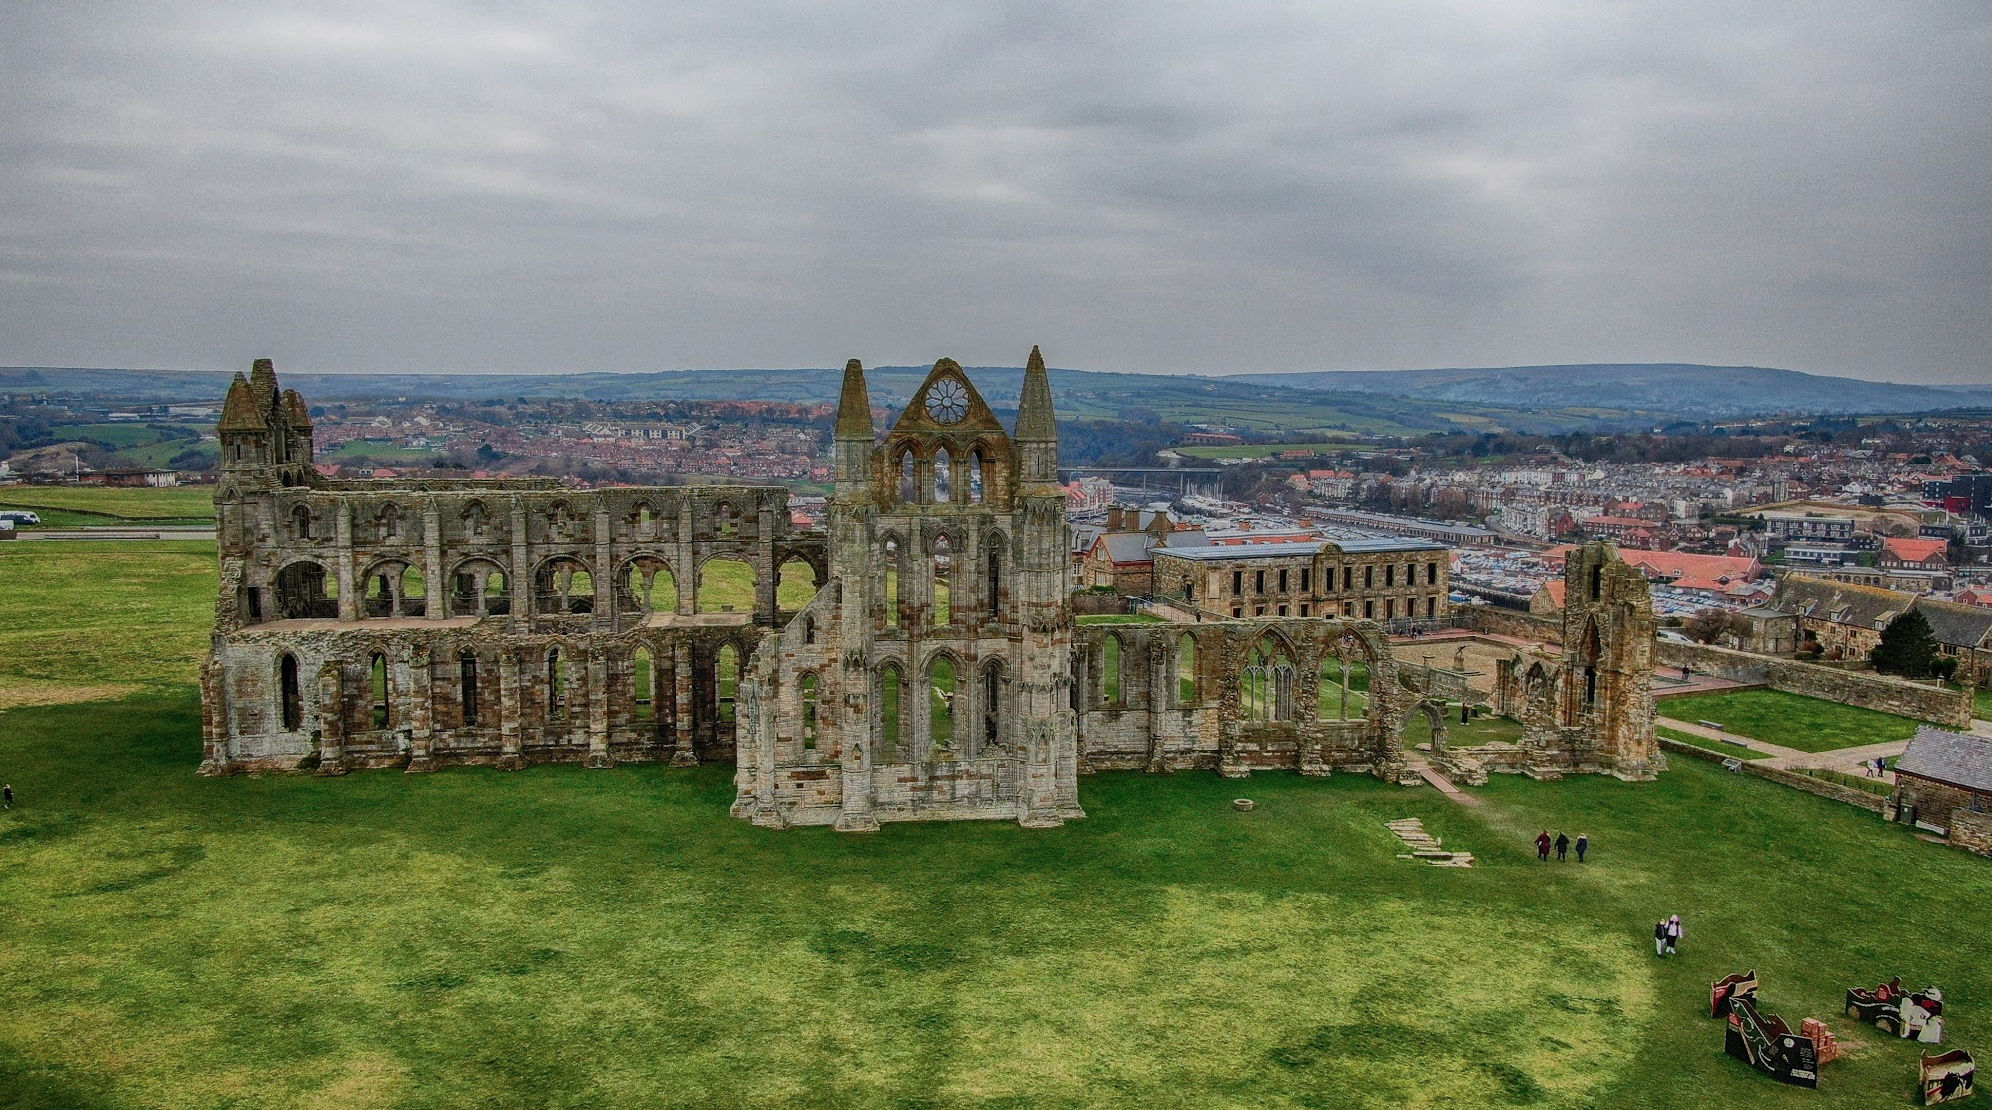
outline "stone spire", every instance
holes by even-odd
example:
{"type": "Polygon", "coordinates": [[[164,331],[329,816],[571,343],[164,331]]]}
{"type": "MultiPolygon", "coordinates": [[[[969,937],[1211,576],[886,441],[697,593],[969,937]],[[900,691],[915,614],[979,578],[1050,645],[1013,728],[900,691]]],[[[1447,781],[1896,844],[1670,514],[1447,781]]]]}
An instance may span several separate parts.
{"type": "Polygon", "coordinates": [[[870,497],[875,442],[873,425],[863,367],[858,359],[847,361],[841,392],[833,446],[836,497],[845,501],[859,501],[870,497]]]}
{"type": "Polygon", "coordinates": [[[836,439],[862,439],[868,444],[875,438],[864,372],[860,360],[852,359],[846,362],[835,431],[836,439]]]}
{"type": "Polygon", "coordinates": [[[1044,361],[1039,349],[1035,344],[1030,354],[1023,383],[1014,438],[1020,442],[1056,442],[1058,434],[1050,387],[1044,361]]]}
{"type": "Polygon", "coordinates": [[[259,408],[265,415],[266,423],[272,418],[281,416],[279,389],[272,359],[260,358],[254,360],[249,381],[259,408]]]}
{"type": "Polygon", "coordinates": [[[223,433],[263,432],[268,429],[268,422],[258,402],[254,389],[248,379],[238,372],[234,377],[225,401],[217,431],[223,433]]]}

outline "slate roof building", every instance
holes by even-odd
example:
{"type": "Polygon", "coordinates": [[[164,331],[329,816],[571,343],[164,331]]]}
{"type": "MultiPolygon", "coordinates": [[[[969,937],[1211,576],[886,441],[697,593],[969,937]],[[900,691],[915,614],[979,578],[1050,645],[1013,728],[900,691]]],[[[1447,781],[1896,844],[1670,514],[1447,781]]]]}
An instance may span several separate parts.
{"type": "Polygon", "coordinates": [[[1892,761],[1891,769],[1897,774],[1894,802],[1899,821],[1949,828],[1955,811],[1982,814],[1992,811],[1992,738],[1926,727],[1920,727],[1903,754],[1892,761]]]}

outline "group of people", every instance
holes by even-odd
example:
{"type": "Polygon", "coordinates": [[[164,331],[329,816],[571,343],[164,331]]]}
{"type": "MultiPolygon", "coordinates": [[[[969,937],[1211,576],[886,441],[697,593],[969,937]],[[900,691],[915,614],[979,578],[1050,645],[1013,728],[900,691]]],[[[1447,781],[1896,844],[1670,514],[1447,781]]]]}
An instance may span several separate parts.
{"type": "Polygon", "coordinates": [[[1887,769],[1887,757],[1883,756],[1861,761],[1862,765],[1867,776],[1872,778],[1885,776],[1887,769]]]}
{"type": "MultiPolygon", "coordinates": [[[[1547,861],[1553,847],[1557,861],[1567,861],[1567,854],[1573,846],[1573,842],[1563,833],[1559,831],[1553,839],[1548,830],[1544,829],[1535,840],[1539,860],[1547,861]]],[[[1581,832],[1574,842],[1574,846],[1578,862],[1583,862],[1589,847],[1588,835],[1581,832]]]]}
{"type": "Polygon", "coordinates": [[[1654,932],[1656,955],[1664,957],[1677,954],[1678,944],[1684,932],[1680,916],[1675,914],[1657,923],[1654,932]]]}

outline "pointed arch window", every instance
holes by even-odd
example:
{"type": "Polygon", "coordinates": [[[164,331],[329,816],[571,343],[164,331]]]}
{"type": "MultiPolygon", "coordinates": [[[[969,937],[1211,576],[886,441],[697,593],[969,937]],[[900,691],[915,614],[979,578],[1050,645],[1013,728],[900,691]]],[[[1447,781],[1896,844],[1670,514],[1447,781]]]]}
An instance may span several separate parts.
{"type": "Polygon", "coordinates": [[[954,661],[945,654],[935,656],[928,667],[929,707],[929,736],[930,758],[951,757],[954,749],[955,729],[954,706],[957,695],[957,670],[954,661]]]}
{"type": "Polygon", "coordinates": [[[947,447],[941,447],[936,453],[933,465],[933,480],[934,484],[933,501],[937,503],[947,503],[954,500],[955,491],[952,456],[947,447]]]}
{"type": "Polygon", "coordinates": [[[882,763],[900,762],[903,749],[903,676],[897,664],[888,663],[880,668],[878,683],[879,702],[876,718],[878,723],[877,762],[882,763]]]}
{"type": "Polygon", "coordinates": [[[954,553],[948,535],[941,534],[934,537],[932,551],[932,622],[935,627],[946,627],[952,623],[953,612],[952,597],[954,553]]]}
{"type": "Polygon", "coordinates": [[[1293,716],[1293,688],[1295,673],[1292,661],[1281,646],[1263,641],[1254,647],[1242,677],[1241,710],[1247,720],[1267,723],[1291,720],[1293,716]]]}
{"type": "Polygon", "coordinates": [[[1176,669],[1178,704],[1183,707],[1196,704],[1198,691],[1196,648],[1195,637],[1185,632],[1178,640],[1176,655],[1176,669]]]}
{"type": "Polygon", "coordinates": [[[564,721],[567,715],[568,703],[568,686],[563,657],[559,647],[549,649],[546,659],[546,691],[549,720],[564,721]]]}
{"type": "Polygon", "coordinates": [[[1107,705],[1121,705],[1124,697],[1123,648],[1118,635],[1109,634],[1102,647],[1101,697],[1107,705]]]}
{"type": "Polygon", "coordinates": [[[900,554],[899,541],[895,538],[889,538],[883,547],[884,578],[882,592],[883,624],[887,628],[898,628],[900,623],[900,574],[899,570],[900,554]]]}
{"type": "Polygon", "coordinates": [[[968,501],[973,504],[983,504],[986,495],[985,488],[986,478],[985,474],[986,460],[979,447],[972,450],[969,456],[966,477],[968,501]]]}
{"type": "Polygon", "coordinates": [[[637,720],[654,720],[656,700],[656,677],[652,654],[648,647],[639,646],[635,651],[632,664],[633,690],[633,713],[637,720]]]}
{"type": "Polygon", "coordinates": [[[901,454],[899,461],[899,500],[904,503],[915,503],[918,499],[917,471],[914,453],[910,448],[901,454]]]}
{"type": "Polygon", "coordinates": [[[303,540],[312,538],[312,516],[309,506],[300,503],[291,510],[294,537],[303,540]]]}
{"type": "Polygon", "coordinates": [[[295,732],[302,726],[302,695],[299,674],[299,664],[295,655],[286,652],[280,661],[280,714],[283,731],[295,732]]]}
{"type": "Polygon", "coordinates": [[[819,737],[819,681],[814,673],[805,673],[799,681],[802,716],[802,735],[803,747],[807,750],[818,749],[819,737]]]}
{"type": "Polygon", "coordinates": [[[465,649],[459,656],[459,681],[462,724],[466,727],[475,727],[480,723],[479,714],[478,661],[474,652],[465,649]]]}
{"type": "Polygon", "coordinates": [[[384,654],[377,652],[372,655],[369,666],[369,687],[371,706],[371,725],[374,730],[384,730],[392,727],[392,718],[387,661],[384,654]]]}

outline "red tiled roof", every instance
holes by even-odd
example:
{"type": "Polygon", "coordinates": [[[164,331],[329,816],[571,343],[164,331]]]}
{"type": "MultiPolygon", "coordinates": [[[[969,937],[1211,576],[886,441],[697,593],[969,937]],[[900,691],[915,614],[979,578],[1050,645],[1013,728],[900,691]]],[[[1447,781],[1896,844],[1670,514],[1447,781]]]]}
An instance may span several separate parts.
{"type": "Polygon", "coordinates": [[[1887,538],[1883,545],[1884,552],[1906,562],[1925,562],[1934,557],[1940,557],[1946,552],[1948,545],[1947,541],[1937,538],[1887,538]]]}

